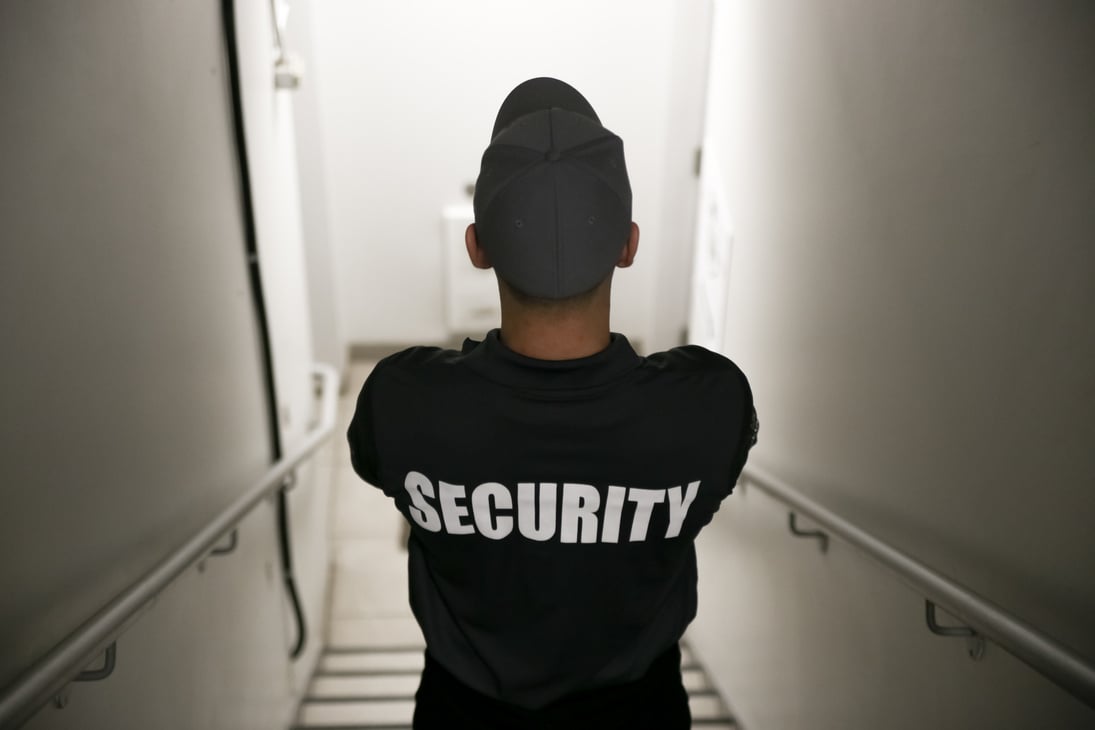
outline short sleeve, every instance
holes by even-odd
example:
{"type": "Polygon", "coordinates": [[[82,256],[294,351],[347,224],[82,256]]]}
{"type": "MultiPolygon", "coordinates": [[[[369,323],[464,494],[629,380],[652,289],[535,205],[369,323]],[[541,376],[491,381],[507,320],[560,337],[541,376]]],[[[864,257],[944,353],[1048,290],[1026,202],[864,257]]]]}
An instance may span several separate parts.
{"type": "Polygon", "coordinates": [[[746,397],[743,410],[744,420],[739,443],[736,448],[733,470],[733,477],[735,484],[744,467],[751,449],[757,442],[759,430],[759,422],[752,396],[751,390],[743,374],[744,388],[746,397]]]}
{"type": "Polygon", "coordinates": [[[375,424],[372,393],[376,373],[375,369],[361,388],[354,412],[347,434],[352,467],[357,474],[364,480],[375,486],[381,487],[379,472],[378,453],[374,428],[375,424]]]}

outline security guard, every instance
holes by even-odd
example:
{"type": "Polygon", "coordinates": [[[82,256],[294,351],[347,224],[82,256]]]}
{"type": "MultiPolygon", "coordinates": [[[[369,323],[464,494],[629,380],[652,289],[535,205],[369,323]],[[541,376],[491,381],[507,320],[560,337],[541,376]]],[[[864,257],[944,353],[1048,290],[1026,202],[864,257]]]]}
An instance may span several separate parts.
{"type": "Polygon", "coordinates": [[[466,248],[473,266],[496,271],[501,301],[501,326],[458,351],[416,346],[381,360],[362,388],[348,435],[354,469],[363,479],[385,491],[412,526],[408,546],[411,605],[427,642],[426,664],[416,698],[415,729],[453,728],[684,729],[690,726],[687,695],[681,683],[679,640],[697,610],[695,538],[735,485],[758,427],[747,378],[731,361],[700,347],[687,346],[641,358],[623,335],[609,331],[612,272],[633,264],[640,232],[631,219],[631,193],[621,139],[604,127],[585,97],[555,78],[534,78],[515,87],[498,112],[474,193],[475,222],[466,231],[466,248]]]}

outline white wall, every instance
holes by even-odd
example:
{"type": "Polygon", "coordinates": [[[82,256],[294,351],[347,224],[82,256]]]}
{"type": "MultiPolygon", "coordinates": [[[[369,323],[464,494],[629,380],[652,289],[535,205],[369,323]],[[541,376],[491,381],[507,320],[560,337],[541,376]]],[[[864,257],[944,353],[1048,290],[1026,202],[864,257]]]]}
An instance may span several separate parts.
{"type": "Polygon", "coordinates": [[[294,0],[289,7],[284,36],[287,52],[296,58],[303,76],[300,86],[292,93],[293,103],[297,175],[299,182],[300,213],[307,273],[307,284],[313,349],[317,360],[331,364],[340,371],[344,369],[347,352],[337,305],[335,266],[329,229],[330,216],[325,174],[325,148],[320,125],[321,114],[314,71],[315,50],[313,45],[312,14],[313,0],[294,0]]]}
{"type": "MultiPolygon", "coordinates": [[[[1095,585],[1091,577],[1095,425],[1089,415],[1095,387],[1095,204],[1095,7],[1083,2],[858,3],[849,1],[760,3],[726,1],[716,43],[727,51],[706,127],[723,142],[717,160],[736,225],[724,351],[741,364],[753,383],[762,430],[754,461],[877,534],[1005,607],[1095,662],[1095,585]]],[[[1095,724],[1093,712],[993,647],[981,665],[964,658],[961,643],[934,638],[922,627],[922,603],[895,580],[838,545],[826,558],[786,535],[784,513],[757,493],[731,499],[705,537],[698,643],[750,730],[805,728],[1081,728],[1095,724]]]]}
{"type": "MultiPolygon", "coordinates": [[[[269,334],[281,438],[284,452],[290,451],[304,439],[316,418],[314,403],[312,325],[311,314],[324,315],[323,308],[314,306],[308,292],[309,268],[322,267],[324,259],[306,256],[297,160],[294,105],[298,103],[294,90],[274,89],[272,55],[275,42],[270,3],[263,0],[237,0],[236,7],[243,109],[255,218],[257,243],[269,334]]],[[[289,494],[289,518],[295,577],[309,636],[305,652],[291,666],[291,679],[287,688],[290,701],[301,697],[323,644],[328,576],[329,488],[333,473],[333,458],[326,454],[313,471],[310,467],[298,473],[298,485],[289,494]]],[[[290,624],[285,631],[290,641],[296,641],[296,626],[290,624]]],[[[319,328],[332,338],[330,324],[320,320],[319,328]]],[[[322,283],[322,268],[311,279],[322,283]]]]}
{"type": "Polygon", "coordinates": [[[637,266],[617,277],[613,326],[655,347],[675,343],[686,316],[681,282],[686,281],[688,253],[682,253],[682,271],[662,268],[664,251],[688,247],[689,231],[692,210],[687,173],[697,141],[706,47],[706,2],[579,0],[516,3],[503,0],[389,0],[365,3],[342,0],[314,5],[315,82],[319,91],[331,233],[338,272],[339,314],[350,343],[396,343],[444,340],[442,301],[441,208],[469,201],[463,188],[475,180],[498,106],[512,87],[533,75],[555,75],[575,85],[589,98],[605,125],[623,137],[634,194],[634,216],[643,231],[637,266]]]}
{"type": "MultiPolygon", "coordinates": [[[[141,1],[91,6],[62,2],[0,5],[0,86],[5,106],[0,201],[4,231],[0,320],[7,354],[3,360],[3,509],[0,513],[0,569],[6,596],[0,605],[0,686],[5,686],[27,666],[178,545],[262,474],[270,462],[269,417],[256,318],[251,299],[220,5],[141,1]]],[[[327,566],[327,490],[331,456],[303,468],[291,501],[296,572],[312,633],[309,653],[293,666],[287,657],[294,632],[280,575],[275,507],[263,502],[239,525],[239,549],[182,575],[118,640],[117,670],[104,682],[73,685],[66,709],[43,708],[27,728],[256,729],[287,727],[322,640],[327,566]]],[[[310,336],[295,174],[290,96],[273,91],[269,4],[264,0],[239,0],[237,12],[246,130],[283,444],[291,449],[313,419],[310,336]]]]}
{"type": "Polygon", "coordinates": [[[687,0],[674,3],[673,45],[670,58],[662,61],[670,65],[669,95],[665,102],[669,120],[664,143],[664,165],[660,178],[661,229],[657,231],[659,248],[655,269],[654,305],[649,312],[650,352],[692,341],[688,325],[697,197],[697,153],[706,154],[701,149],[707,84],[712,8],[711,0],[687,0]]]}

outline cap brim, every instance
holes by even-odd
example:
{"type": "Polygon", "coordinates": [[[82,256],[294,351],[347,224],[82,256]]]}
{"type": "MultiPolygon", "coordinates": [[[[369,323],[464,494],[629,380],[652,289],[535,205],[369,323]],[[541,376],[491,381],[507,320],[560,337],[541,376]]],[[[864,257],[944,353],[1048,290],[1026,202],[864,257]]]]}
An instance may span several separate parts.
{"type": "Polygon", "coordinates": [[[562,109],[583,115],[600,124],[600,120],[587,100],[575,88],[560,80],[548,77],[537,77],[524,82],[513,89],[502,103],[497,115],[491,136],[492,141],[504,129],[521,117],[534,112],[554,108],[562,109]]]}

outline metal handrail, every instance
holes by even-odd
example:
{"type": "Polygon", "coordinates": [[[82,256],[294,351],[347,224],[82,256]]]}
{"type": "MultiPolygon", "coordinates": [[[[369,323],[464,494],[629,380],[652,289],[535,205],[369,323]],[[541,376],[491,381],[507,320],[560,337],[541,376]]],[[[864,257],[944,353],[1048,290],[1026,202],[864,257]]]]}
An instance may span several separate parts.
{"type": "Polygon", "coordinates": [[[180,575],[211,552],[212,548],[264,499],[279,490],[297,466],[317,449],[333,431],[336,415],[338,376],[333,367],[316,363],[312,371],[319,378],[323,395],[319,421],[299,445],[270,467],[263,476],[194,535],[49,651],[0,694],[0,727],[9,727],[27,719],[78,675],[83,667],[110,645],[144,609],[149,608],[158,595],[180,575]]]}
{"type": "Polygon", "coordinates": [[[841,517],[760,469],[749,467],[742,473],[741,480],[773,497],[865,553],[893,571],[907,584],[914,588],[929,601],[937,604],[975,629],[977,633],[992,641],[1090,706],[1095,707],[1095,667],[1071,650],[992,602],[841,517]]]}

